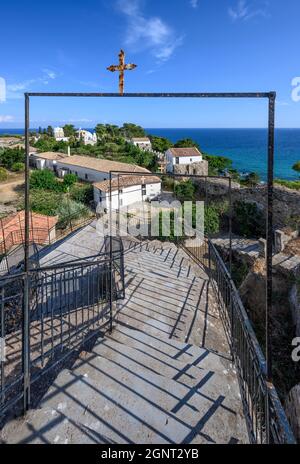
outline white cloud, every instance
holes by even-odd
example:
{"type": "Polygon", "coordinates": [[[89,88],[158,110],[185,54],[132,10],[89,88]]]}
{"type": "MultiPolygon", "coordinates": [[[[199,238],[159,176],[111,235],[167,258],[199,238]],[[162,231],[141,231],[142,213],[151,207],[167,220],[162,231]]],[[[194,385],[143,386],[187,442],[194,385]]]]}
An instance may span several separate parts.
{"type": "Polygon", "coordinates": [[[43,71],[44,73],[48,78],[53,80],[56,79],[57,76],[55,72],[51,70],[47,69],[44,69],[43,71]]]}
{"type": "Polygon", "coordinates": [[[167,61],[173,54],[178,46],[182,44],[183,40],[183,36],[178,36],[168,24],[159,17],[145,17],[141,10],[141,0],[117,0],[117,9],[127,17],[128,23],[125,41],[126,45],[129,46],[136,51],[140,51],[146,49],[150,49],[153,55],[160,61],[167,61]]]}
{"type": "Polygon", "coordinates": [[[53,80],[56,79],[57,75],[55,72],[48,69],[42,69],[42,75],[39,77],[22,81],[15,83],[11,84],[7,84],[7,99],[18,99],[23,98],[23,92],[30,90],[33,86],[38,84],[47,85],[49,84],[49,80],[53,80]]]}
{"type": "Polygon", "coordinates": [[[14,117],[10,115],[0,115],[0,123],[11,122],[14,120],[14,117]]]}
{"type": "Polygon", "coordinates": [[[231,7],[228,9],[228,13],[232,20],[235,21],[242,20],[246,21],[255,17],[259,16],[264,17],[268,16],[267,6],[268,8],[268,2],[264,0],[238,0],[238,1],[235,7],[231,7]]]}
{"type": "Polygon", "coordinates": [[[196,9],[198,6],[198,2],[199,4],[198,0],[190,0],[190,5],[193,6],[191,7],[196,9]]]}

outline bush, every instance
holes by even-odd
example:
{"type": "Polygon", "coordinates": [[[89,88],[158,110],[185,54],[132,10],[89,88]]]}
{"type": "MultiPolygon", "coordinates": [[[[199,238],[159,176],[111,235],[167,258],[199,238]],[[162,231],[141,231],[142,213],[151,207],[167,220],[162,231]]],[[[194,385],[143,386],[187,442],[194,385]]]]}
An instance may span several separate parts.
{"type": "Polygon", "coordinates": [[[78,179],[76,175],[71,173],[72,174],[67,174],[64,176],[63,183],[65,187],[70,187],[74,185],[77,181],[77,179],[78,179]]]}
{"type": "Polygon", "coordinates": [[[81,184],[76,184],[71,187],[70,192],[70,198],[76,202],[82,203],[88,205],[93,201],[93,186],[89,184],[85,184],[79,185],[81,184]]]}
{"type": "Polygon", "coordinates": [[[10,170],[15,163],[24,163],[25,161],[25,150],[21,148],[6,148],[8,149],[4,149],[1,153],[0,158],[1,163],[5,168],[10,170]]]}
{"type": "Polygon", "coordinates": [[[57,207],[56,212],[59,217],[58,227],[63,228],[67,227],[71,221],[75,221],[81,218],[88,217],[89,211],[87,207],[81,203],[78,203],[65,197],[62,200],[57,207]]]}
{"type": "Polygon", "coordinates": [[[61,184],[57,179],[55,175],[52,171],[48,170],[37,170],[39,171],[34,171],[31,173],[30,180],[30,188],[33,189],[48,190],[55,191],[57,192],[62,190],[61,184]]]}
{"type": "Polygon", "coordinates": [[[220,229],[220,215],[216,207],[210,206],[206,206],[205,209],[204,220],[204,224],[205,234],[208,235],[212,235],[218,233],[220,229]]]}
{"type": "Polygon", "coordinates": [[[30,193],[30,202],[32,211],[42,214],[50,216],[55,216],[57,213],[57,209],[62,200],[62,194],[49,191],[39,190],[32,190],[30,193]]]}
{"type": "Polygon", "coordinates": [[[12,165],[11,170],[14,172],[24,172],[25,170],[25,164],[21,162],[17,162],[12,165]]]}
{"type": "Polygon", "coordinates": [[[248,186],[253,187],[259,184],[260,182],[260,177],[258,173],[253,172],[249,174],[248,174],[241,183],[244,185],[248,186]]]}
{"type": "Polygon", "coordinates": [[[300,181],[289,181],[278,179],[274,181],[276,182],[275,183],[286,187],[290,189],[296,190],[300,190],[300,181]]]}
{"type": "Polygon", "coordinates": [[[175,187],[175,194],[178,200],[181,201],[193,201],[196,188],[191,180],[187,181],[178,183],[175,187]]]}
{"type": "Polygon", "coordinates": [[[6,169],[2,167],[0,167],[0,182],[3,182],[7,180],[8,178],[8,173],[6,169]]]}
{"type": "Polygon", "coordinates": [[[220,156],[217,156],[205,154],[204,159],[208,161],[208,172],[210,176],[223,174],[226,170],[230,170],[232,166],[232,160],[228,158],[220,156]]]}
{"type": "Polygon", "coordinates": [[[255,203],[250,203],[241,201],[237,201],[234,206],[234,216],[233,225],[236,232],[241,235],[247,238],[259,238],[265,236],[266,232],[265,227],[265,220],[263,212],[261,211],[255,203]]]}

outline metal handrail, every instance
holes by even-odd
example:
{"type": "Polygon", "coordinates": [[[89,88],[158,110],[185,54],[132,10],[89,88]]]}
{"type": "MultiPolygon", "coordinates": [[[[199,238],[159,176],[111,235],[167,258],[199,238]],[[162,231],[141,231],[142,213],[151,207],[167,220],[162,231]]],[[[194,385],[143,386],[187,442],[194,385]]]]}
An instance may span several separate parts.
{"type": "Polygon", "coordinates": [[[205,239],[201,246],[187,247],[181,243],[182,248],[200,265],[206,267],[217,300],[220,316],[223,323],[231,351],[233,360],[236,367],[246,423],[250,442],[263,444],[268,443],[292,444],[296,443],[288,421],[274,385],[267,381],[267,373],[266,360],[258,341],[252,325],[234,282],[222,258],[211,240],[205,239]]]}

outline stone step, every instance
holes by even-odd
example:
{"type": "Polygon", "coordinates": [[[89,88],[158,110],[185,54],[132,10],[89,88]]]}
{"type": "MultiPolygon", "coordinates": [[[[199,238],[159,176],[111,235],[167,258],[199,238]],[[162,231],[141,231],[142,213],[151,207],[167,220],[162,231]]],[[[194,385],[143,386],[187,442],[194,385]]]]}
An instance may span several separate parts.
{"type": "Polygon", "coordinates": [[[162,339],[150,333],[134,329],[128,325],[117,324],[112,333],[107,339],[111,339],[117,342],[132,348],[155,360],[158,359],[164,364],[172,366],[174,360],[181,363],[179,367],[187,364],[196,366],[198,368],[209,370],[213,369],[216,373],[223,374],[229,372],[236,374],[235,369],[230,357],[190,344],[185,343],[174,339],[162,339]]]}
{"type": "MultiPolygon", "coordinates": [[[[145,348],[141,350],[120,342],[117,334],[99,339],[92,351],[99,356],[107,359],[113,362],[117,366],[122,367],[151,381],[153,374],[169,378],[172,382],[175,381],[188,387],[197,389],[197,384],[207,382],[207,388],[206,393],[209,398],[209,391],[208,387],[213,384],[213,388],[217,390],[219,395],[226,397],[230,406],[234,408],[236,401],[240,397],[237,379],[235,371],[231,363],[227,361],[227,368],[219,372],[215,370],[215,365],[218,369],[219,365],[215,355],[210,356],[210,352],[206,350],[200,350],[200,356],[192,356],[189,362],[182,361],[170,356],[166,362],[159,357],[159,352],[155,355],[150,355],[145,348]],[[206,368],[202,367],[198,367],[197,362],[203,358],[206,358],[206,368]]],[[[188,348],[186,344],[182,344],[182,351],[188,348]]],[[[161,353],[163,347],[159,345],[159,350],[161,353]]]]}
{"type": "Polygon", "coordinates": [[[139,357],[139,364],[126,360],[126,355],[138,356],[136,352],[128,350],[121,355],[110,348],[115,345],[111,345],[104,349],[103,343],[97,344],[91,353],[84,353],[71,370],[61,372],[45,396],[38,409],[27,414],[26,418],[11,422],[3,429],[2,438],[5,442],[26,443],[92,443],[187,444],[247,442],[247,436],[242,416],[242,407],[237,395],[233,401],[235,385],[231,385],[231,390],[225,391],[223,384],[221,393],[217,374],[198,369],[199,381],[193,386],[186,385],[163,375],[158,375],[146,366],[147,358],[139,357]]]}

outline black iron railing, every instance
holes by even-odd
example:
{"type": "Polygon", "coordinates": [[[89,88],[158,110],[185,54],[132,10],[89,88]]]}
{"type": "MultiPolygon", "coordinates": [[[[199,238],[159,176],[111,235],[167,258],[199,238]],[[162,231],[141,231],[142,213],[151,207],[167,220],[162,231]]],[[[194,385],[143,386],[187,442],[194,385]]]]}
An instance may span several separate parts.
{"type": "Polygon", "coordinates": [[[185,249],[189,255],[206,268],[216,297],[221,318],[227,335],[238,376],[241,395],[250,441],[254,443],[264,444],[271,443],[281,444],[288,443],[296,443],[274,385],[267,380],[266,362],[252,326],[234,283],[218,251],[210,240],[205,240],[201,246],[191,246],[185,249]]]}
{"type": "Polygon", "coordinates": [[[1,365],[0,376],[0,417],[23,399],[25,404],[30,404],[30,389],[45,373],[54,368],[91,338],[110,326],[113,318],[113,302],[124,296],[124,276],[123,245],[119,239],[112,253],[103,253],[97,256],[64,264],[32,270],[28,273],[0,278],[0,328],[1,344],[0,361],[1,365]]]}

